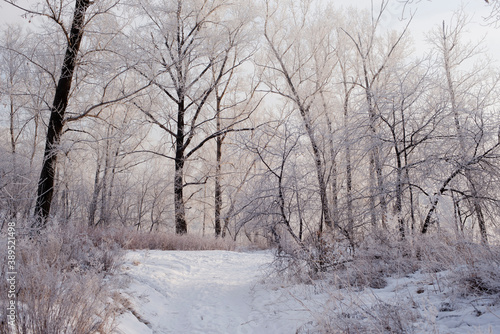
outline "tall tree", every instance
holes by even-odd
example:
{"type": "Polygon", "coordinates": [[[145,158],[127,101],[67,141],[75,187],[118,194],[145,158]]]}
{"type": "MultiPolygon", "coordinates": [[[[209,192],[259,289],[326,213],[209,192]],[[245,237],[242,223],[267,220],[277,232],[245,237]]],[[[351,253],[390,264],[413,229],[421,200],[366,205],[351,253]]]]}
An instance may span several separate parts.
{"type": "Polygon", "coordinates": [[[362,31],[350,32],[348,28],[343,30],[351,40],[354,45],[360,60],[360,80],[359,85],[363,88],[366,100],[366,105],[369,121],[369,127],[371,135],[370,164],[370,182],[375,183],[370,186],[371,191],[370,200],[371,221],[373,226],[377,226],[377,221],[375,213],[376,202],[374,198],[378,197],[378,204],[380,207],[380,221],[383,228],[387,230],[387,194],[384,179],[383,167],[378,130],[379,116],[379,111],[377,107],[377,99],[376,95],[377,87],[389,63],[401,47],[401,43],[411,21],[408,22],[404,30],[396,35],[389,39],[388,45],[376,45],[382,42],[377,36],[381,19],[388,5],[388,1],[381,1],[379,11],[371,13],[372,17],[369,25],[356,27],[362,31]]]}
{"type": "MultiPolygon", "coordinates": [[[[50,115],[45,142],[44,156],[38,184],[37,197],[34,213],[35,219],[31,227],[39,229],[45,227],[50,211],[54,193],[58,148],[61,143],[61,138],[68,123],[80,120],[90,115],[96,116],[101,109],[107,105],[112,104],[130,97],[143,87],[129,89],[125,88],[125,80],[126,68],[117,67],[115,62],[112,66],[101,55],[112,52],[111,48],[116,46],[111,42],[119,35],[120,26],[116,20],[111,25],[105,20],[114,19],[113,10],[117,7],[118,1],[103,1],[94,2],[87,0],[76,0],[74,7],[64,2],[33,5],[33,9],[20,7],[16,1],[3,1],[24,11],[27,15],[42,19],[47,19],[54,24],[47,29],[57,28],[48,35],[39,35],[48,38],[61,37],[65,48],[64,56],[60,59],[57,51],[51,50],[57,54],[53,56],[57,63],[57,69],[53,69],[45,63],[46,59],[38,59],[32,54],[23,54],[24,59],[38,67],[48,74],[53,82],[53,100],[44,102],[49,106],[50,115]],[[82,43],[83,37],[91,29],[87,43],[82,43]],[[71,101],[78,101],[78,107],[71,107],[71,101]],[[92,86],[92,89],[84,90],[83,86],[92,86]],[[108,72],[102,71],[106,64],[108,72]],[[66,22],[72,16],[71,23],[66,22]],[[76,77],[79,68],[84,69],[79,71],[76,77]]],[[[56,40],[53,44],[47,43],[39,48],[56,49],[60,46],[61,40],[56,40]]],[[[118,50],[113,50],[114,61],[120,58],[118,50]]]]}
{"type": "MultiPolygon", "coordinates": [[[[467,17],[462,13],[458,13],[449,26],[444,23],[440,28],[434,31],[433,42],[438,58],[437,64],[441,75],[436,79],[442,93],[443,101],[448,117],[447,129],[448,143],[443,143],[442,147],[446,149],[443,159],[446,164],[447,176],[440,182],[439,189],[431,199],[431,205],[421,229],[422,233],[426,233],[431,223],[439,201],[439,197],[447,193],[454,193],[461,196],[471,212],[475,216],[482,243],[488,243],[487,223],[485,214],[486,196],[482,190],[486,187],[485,182],[489,177],[485,173],[489,168],[484,168],[484,161],[491,159],[496,156],[499,143],[496,135],[497,127],[497,121],[492,118],[489,109],[498,82],[498,77],[492,75],[486,64],[474,64],[480,45],[465,44],[462,40],[467,21],[467,17]],[[466,67],[473,65],[472,70],[466,67]]],[[[459,201],[455,201],[455,206],[459,205],[459,201]]]]}
{"type": "Polygon", "coordinates": [[[264,30],[264,36],[270,51],[270,63],[265,66],[273,71],[272,75],[280,75],[285,82],[283,86],[276,83],[271,79],[268,83],[271,90],[291,100],[298,110],[310,142],[316,169],[323,220],[328,228],[338,227],[338,222],[333,220],[327,192],[327,184],[325,178],[325,163],[322,156],[312,115],[312,103],[315,97],[319,95],[320,90],[328,78],[320,78],[324,81],[314,82],[309,79],[313,74],[307,72],[313,55],[308,53],[315,51],[321,44],[323,35],[317,39],[318,45],[313,42],[309,46],[304,36],[311,19],[308,14],[310,4],[306,2],[301,2],[297,4],[287,3],[290,16],[295,18],[286,23],[289,29],[278,28],[279,26],[283,27],[284,16],[279,15],[281,11],[285,12],[285,6],[279,4],[273,8],[273,3],[266,1],[266,18],[264,30]]]}
{"type": "MultiPolygon", "coordinates": [[[[43,162],[38,185],[36,205],[35,208],[35,221],[32,227],[37,228],[45,227],[50,211],[54,189],[55,174],[57,159],[57,149],[63,129],[65,112],[68,105],[69,95],[77,61],[77,57],[84,32],[85,14],[90,4],[90,0],[76,0],[72,24],[68,36],[67,34],[68,42],[63,62],[61,66],[61,73],[56,88],[50,112],[50,116],[46,138],[43,162]]],[[[57,22],[58,18],[55,13],[51,18],[57,22]]]]}
{"type": "Polygon", "coordinates": [[[165,105],[171,104],[175,107],[156,106],[162,111],[157,111],[139,103],[135,104],[150,120],[171,137],[173,149],[172,155],[160,153],[174,162],[174,186],[175,228],[178,234],[187,233],[187,225],[184,193],[186,186],[199,184],[206,181],[201,180],[185,183],[185,169],[187,161],[210,140],[223,138],[225,133],[242,130],[234,127],[242,121],[235,119],[222,127],[221,122],[214,132],[208,126],[220,117],[219,112],[212,116],[206,111],[210,97],[229,73],[239,64],[239,60],[234,62],[234,49],[238,45],[244,23],[240,22],[231,13],[235,5],[228,2],[215,0],[187,1],[178,0],[174,2],[159,1],[141,4],[143,15],[150,22],[142,28],[148,37],[147,44],[140,42],[139,50],[144,50],[150,57],[144,67],[136,66],[136,70],[144,77],[153,81],[160,94],[165,98],[165,105]],[[208,133],[200,138],[200,133],[208,133]]]}

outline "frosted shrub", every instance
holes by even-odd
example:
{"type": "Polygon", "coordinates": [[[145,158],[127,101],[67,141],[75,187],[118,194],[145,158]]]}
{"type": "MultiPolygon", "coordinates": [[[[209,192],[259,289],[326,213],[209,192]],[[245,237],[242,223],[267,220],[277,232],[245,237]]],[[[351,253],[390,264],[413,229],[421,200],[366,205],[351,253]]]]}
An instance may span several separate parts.
{"type": "Polygon", "coordinates": [[[336,260],[340,264],[330,270],[325,276],[334,282],[336,287],[340,288],[349,287],[355,287],[356,289],[373,288],[379,289],[385,287],[387,277],[396,276],[404,276],[410,273],[415,272],[418,268],[418,261],[412,256],[413,252],[410,246],[404,242],[400,241],[397,236],[388,235],[383,238],[379,236],[376,238],[367,238],[359,245],[354,254],[344,251],[339,256],[339,251],[332,254],[332,262],[336,260]]]}
{"type": "Polygon", "coordinates": [[[360,300],[354,300],[347,298],[332,305],[339,311],[330,313],[323,318],[319,323],[316,329],[316,332],[336,334],[349,334],[378,333],[382,334],[391,333],[397,334],[410,333],[414,333],[415,329],[413,324],[418,318],[418,314],[409,306],[399,302],[389,303],[377,300],[373,303],[369,304],[360,300]]]}
{"type": "MultiPolygon", "coordinates": [[[[97,237],[98,231],[89,231],[77,228],[51,228],[32,238],[19,236],[17,240],[17,258],[16,297],[17,303],[15,328],[1,324],[0,333],[28,333],[36,334],[49,333],[53,334],[64,333],[106,333],[110,331],[115,311],[109,294],[111,281],[107,278],[120,254],[119,249],[116,245],[104,242],[97,237]]],[[[6,267],[3,263],[0,287],[3,292],[7,291],[6,282],[6,267]]],[[[1,320],[6,319],[4,312],[7,299],[2,296],[0,315],[1,320]]]]}
{"type": "MultiPolygon", "coordinates": [[[[470,304],[470,298],[481,297],[487,308],[500,302],[500,248],[496,245],[483,245],[441,234],[442,235],[409,237],[405,240],[390,237],[382,238],[365,239],[357,249],[355,255],[341,267],[324,275],[322,279],[327,279],[331,286],[325,290],[330,294],[329,301],[325,304],[323,314],[319,316],[315,315],[316,322],[315,332],[328,333],[411,333],[416,331],[415,323],[425,318],[423,309],[437,307],[435,313],[453,311],[454,303],[470,304]],[[397,278],[409,279],[410,275],[417,272],[435,287],[432,293],[438,298],[446,298],[446,302],[435,305],[424,305],[407,298],[413,293],[401,285],[401,291],[393,289],[384,292],[395,294],[396,298],[389,300],[379,300],[374,290],[370,293],[370,289],[386,288],[386,280],[397,278]]],[[[476,309],[477,317],[485,310],[476,309]]],[[[416,294],[424,293],[423,289],[416,294]]]]}
{"type": "Polygon", "coordinates": [[[457,256],[455,265],[451,268],[452,274],[452,280],[458,288],[458,292],[463,296],[472,295],[491,295],[500,293],[500,248],[496,246],[487,247],[487,246],[461,242],[454,245],[457,256]]]}

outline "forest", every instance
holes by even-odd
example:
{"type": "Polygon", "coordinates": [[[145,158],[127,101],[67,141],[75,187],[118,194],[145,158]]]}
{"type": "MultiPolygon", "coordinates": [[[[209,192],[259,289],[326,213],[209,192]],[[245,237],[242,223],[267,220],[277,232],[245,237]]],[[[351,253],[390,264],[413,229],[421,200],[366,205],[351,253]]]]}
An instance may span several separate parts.
{"type": "MultiPolygon", "coordinates": [[[[410,32],[414,13],[405,6],[413,1],[372,1],[371,10],[335,6],[335,1],[303,0],[240,1],[236,0],[79,0],[43,1],[24,6],[22,2],[6,0],[1,4],[23,10],[24,25],[2,25],[0,45],[0,231],[7,239],[16,228],[18,266],[53,266],[56,272],[66,272],[83,262],[102,276],[111,266],[115,243],[132,250],[134,242],[159,244],[150,248],[169,249],[157,238],[192,238],[214,243],[257,244],[276,249],[278,271],[301,267],[311,278],[356,263],[357,256],[366,257],[370,250],[388,247],[387,252],[426,262],[426,250],[438,257],[467,250],[468,254],[498,252],[500,203],[500,73],[497,63],[488,58],[481,40],[470,41],[466,35],[471,16],[466,9],[456,12],[451,20],[429,28],[426,46],[416,43],[410,32]],[[400,16],[400,28],[390,28],[386,22],[391,14],[400,16]],[[21,255],[22,251],[42,253],[34,260],[21,255]],[[45,261],[39,256],[69,252],[45,261]],[[69,245],[80,242],[80,250],[73,254],[69,245]]],[[[485,278],[475,281],[478,290],[500,293],[500,262],[492,256],[486,266],[496,267],[490,286],[485,278]]],[[[500,4],[491,0],[491,21],[495,21],[500,4]]],[[[88,274],[81,264],[78,280],[88,274]]]]}

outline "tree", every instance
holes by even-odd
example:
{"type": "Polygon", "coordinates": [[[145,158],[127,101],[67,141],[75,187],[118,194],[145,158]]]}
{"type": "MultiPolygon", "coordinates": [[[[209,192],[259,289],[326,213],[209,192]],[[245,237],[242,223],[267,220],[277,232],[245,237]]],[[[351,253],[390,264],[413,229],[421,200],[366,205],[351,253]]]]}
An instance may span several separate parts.
{"type": "MultiPolygon", "coordinates": [[[[67,107],[74,73],[77,61],[77,57],[84,32],[85,19],[85,15],[90,4],[90,0],[77,0],[75,6],[73,14],[73,20],[69,33],[65,29],[67,40],[67,47],[63,62],[61,66],[61,73],[55,90],[47,132],[43,163],[40,175],[40,179],[37,192],[37,199],[35,209],[35,214],[36,220],[32,227],[40,228],[44,227],[50,211],[54,188],[54,179],[57,159],[56,148],[59,143],[63,128],[65,112],[67,107]]],[[[58,15],[63,13],[55,8],[52,14],[45,14],[22,8],[26,13],[46,16],[64,28],[64,27],[58,15]]],[[[14,2],[6,1],[12,5],[18,7],[14,2]]]]}
{"type": "MultiPolygon", "coordinates": [[[[306,72],[314,55],[310,54],[327,39],[323,34],[308,45],[308,39],[304,38],[307,30],[300,27],[312,28],[306,25],[310,23],[308,15],[309,5],[306,1],[299,4],[287,3],[287,6],[273,8],[271,2],[266,1],[266,18],[264,30],[264,36],[270,51],[269,64],[264,65],[275,75],[279,75],[283,82],[273,82],[277,77],[271,77],[267,84],[273,92],[293,101],[300,115],[312,149],[315,166],[321,205],[321,211],[325,225],[329,228],[339,228],[338,222],[333,220],[327,193],[327,186],[325,178],[325,165],[315,131],[312,114],[313,101],[320,91],[328,77],[321,77],[318,72],[312,73],[313,79],[309,80],[311,73],[306,72]],[[279,16],[279,12],[286,13],[285,8],[294,13],[290,16],[295,18],[295,22],[290,21],[283,27],[284,17],[279,16]],[[318,81],[314,83],[314,74],[318,75],[318,81]],[[293,62],[290,58],[296,57],[297,61],[293,62]],[[280,29],[278,25],[285,28],[280,29]]],[[[327,64],[332,55],[327,52],[326,61],[322,66],[328,66],[327,64]]]]}
{"type": "Polygon", "coordinates": [[[184,191],[186,186],[203,184],[207,180],[197,180],[185,183],[185,166],[189,159],[208,142],[214,139],[220,139],[229,132],[246,130],[235,127],[243,121],[236,118],[222,127],[210,131],[209,125],[220,116],[220,109],[213,115],[209,115],[207,108],[210,97],[242,60],[235,57],[235,49],[239,42],[245,22],[231,16],[232,5],[224,1],[214,1],[208,0],[187,2],[179,0],[172,3],[160,1],[141,5],[142,15],[148,20],[148,24],[142,27],[144,36],[148,36],[146,45],[141,41],[137,48],[149,56],[146,63],[135,67],[139,74],[152,81],[162,98],[163,105],[156,106],[161,110],[154,110],[145,104],[136,103],[137,107],[143,112],[149,120],[170,136],[173,148],[172,154],[157,152],[151,153],[160,154],[174,162],[174,200],[176,233],[181,234],[187,233],[187,226],[184,191]],[[208,135],[199,136],[201,132],[208,135]]]}
{"type": "MultiPolygon", "coordinates": [[[[219,81],[214,90],[214,110],[216,121],[215,136],[216,150],[216,161],[214,181],[214,227],[216,237],[226,235],[222,231],[222,227],[221,222],[222,218],[223,194],[222,179],[223,175],[223,144],[226,138],[229,133],[223,133],[223,129],[227,129],[226,123],[232,128],[236,124],[241,123],[249,119],[251,115],[258,107],[264,97],[256,98],[256,90],[259,85],[259,81],[252,77],[247,69],[247,74],[250,79],[245,80],[238,77],[238,71],[252,56],[254,52],[253,42],[248,45],[241,45],[239,43],[234,45],[232,52],[231,58],[226,66],[228,70],[225,76],[219,81]]],[[[212,68],[214,83],[218,74],[215,68],[212,68]]],[[[227,215],[224,229],[227,229],[228,219],[227,215]]],[[[250,34],[250,31],[246,30],[245,35],[250,34]]]]}
{"type": "MultiPolygon", "coordinates": [[[[100,71],[100,79],[88,77],[96,74],[95,70],[104,68],[95,64],[103,65],[107,63],[92,63],[100,55],[111,52],[110,48],[118,33],[103,27],[107,18],[116,18],[112,13],[119,2],[98,1],[98,3],[87,0],[76,0],[74,7],[68,6],[64,3],[45,3],[32,9],[20,7],[15,1],[3,1],[24,11],[26,15],[48,19],[58,30],[53,35],[62,37],[66,43],[64,56],[58,65],[59,75],[40,59],[28,54],[22,55],[25,59],[46,72],[52,79],[54,85],[53,98],[51,102],[46,102],[49,107],[50,115],[45,142],[44,156],[38,184],[37,197],[34,213],[35,219],[32,228],[45,228],[50,211],[54,192],[58,148],[66,125],[70,122],[79,120],[100,111],[103,107],[126,99],[143,89],[143,87],[136,88],[129,90],[122,86],[118,91],[113,89],[124,82],[122,80],[126,73],[126,69],[116,70],[116,64],[113,68],[114,73],[107,73],[100,71]],[[102,24],[100,30],[109,34],[98,32],[89,34],[88,43],[82,43],[85,32],[102,24]],[[90,95],[83,97],[84,85],[92,86],[94,92],[90,95]],[[75,101],[84,98],[86,105],[71,106],[70,98],[75,101]],[[72,15],[71,25],[65,20],[72,15]],[[75,77],[76,72],[81,75],[75,77]],[[78,91],[80,95],[74,93],[78,91]]],[[[49,48],[54,46],[55,50],[59,46],[57,41],[55,45],[45,44],[49,48]]],[[[119,25],[107,25],[115,29],[119,29],[119,25]]],[[[114,55],[115,59],[118,54],[115,49],[114,55]]],[[[53,56],[57,60],[59,56],[53,56]]]]}
{"type": "MultiPolygon", "coordinates": [[[[479,45],[466,45],[461,42],[462,34],[468,18],[462,13],[458,13],[453,23],[448,27],[444,22],[440,29],[435,31],[434,44],[438,54],[438,66],[446,81],[440,82],[448,116],[451,121],[450,128],[454,129],[448,140],[454,145],[446,146],[448,150],[444,159],[448,165],[449,175],[442,181],[438,191],[431,197],[431,205],[420,232],[426,233],[432,221],[440,196],[446,193],[454,193],[460,195],[470,207],[470,211],[475,215],[479,229],[482,243],[486,244],[488,240],[487,224],[484,212],[485,202],[485,195],[480,192],[485,186],[482,181],[486,179],[485,169],[479,166],[485,161],[496,157],[498,145],[497,129],[488,109],[494,94],[494,90],[497,85],[498,78],[491,78],[486,65],[475,65],[472,70],[465,70],[467,63],[472,61],[478,52],[479,45]]],[[[455,200],[455,206],[459,204],[455,200]]]]}
{"type": "MultiPolygon", "coordinates": [[[[393,166],[392,171],[387,177],[392,188],[389,192],[394,202],[393,211],[400,237],[404,239],[407,233],[407,225],[403,206],[408,200],[409,218],[411,222],[411,231],[413,231],[416,223],[414,193],[415,181],[409,173],[423,163],[429,162],[424,155],[431,155],[422,148],[425,143],[433,139],[433,134],[436,129],[436,124],[439,124],[442,108],[428,108],[424,101],[428,101],[427,91],[429,87],[429,69],[424,62],[419,61],[409,65],[392,69],[395,75],[393,81],[386,86],[387,91],[379,97],[378,106],[382,123],[387,129],[386,134],[380,137],[382,141],[391,145],[386,148],[394,154],[392,159],[389,159],[387,165],[392,162],[393,166]],[[405,196],[406,192],[410,193],[406,200],[405,196]],[[392,183],[389,178],[393,174],[392,183]]],[[[423,183],[417,187],[424,187],[423,183]]]]}
{"type": "Polygon", "coordinates": [[[38,82],[39,87],[44,87],[39,71],[26,63],[20,52],[34,52],[28,50],[31,46],[31,41],[25,30],[18,26],[7,26],[1,37],[0,48],[0,77],[2,81],[0,88],[0,103],[5,109],[8,138],[4,138],[10,148],[3,155],[6,164],[2,165],[2,178],[5,184],[0,186],[2,194],[0,198],[4,199],[2,213],[6,219],[13,219],[24,210],[23,217],[30,211],[30,203],[31,197],[26,190],[27,184],[33,181],[30,168],[37,150],[40,113],[39,96],[43,96],[44,92],[43,88],[34,95],[33,91],[38,82]],[[31,135],[33,139],[30,143],[31,135]]]}
{"type": "MultiPolygon", "coordinates": [[[[377,106],[376,87],[390,62],[397,52],[401,45],[411,20],[407,24],[404,30],[396,35],[390,37],[388,45],[381,46],[375,43],[380,42],[376,37],[381,18],[388,4],[388,1],[382,1],[378,13],[372,13],[373,17],[367,30],[357,34],[351,33],[347,30],[343,30],[349,37],[356,49],[360,60],[360,82],[358,83],[364,91],[369,121],[369,129],[371,133],[372,141],[370,153],[370,182],[376,181],[376,185],[372,184],[370,188],[372,192],[370,196],[371,220],[373,226],[377,226],[375,211],[376,204],[374,199],[377,197],[381,212],[380,219],[383,228],[387,230],[387,199],[386,186],[384,181],[383,168],[381,157],[378,129],[379,115],[379,111],[377,106]]],[[[365,30],[363,25],[360,29],[365,30]]]]}

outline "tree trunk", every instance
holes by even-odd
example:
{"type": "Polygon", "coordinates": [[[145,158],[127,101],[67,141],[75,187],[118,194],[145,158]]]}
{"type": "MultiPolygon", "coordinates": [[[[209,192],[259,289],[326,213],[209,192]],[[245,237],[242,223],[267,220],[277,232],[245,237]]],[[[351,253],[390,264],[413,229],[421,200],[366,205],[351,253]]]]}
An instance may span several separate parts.
{"type": "Polygon", "coordinates": [[[350,132],[348,124],[349,108],[349,97],[354,85],[348,90],[347,85],[345,74],[344,76],[344,88],[345,92],[344,109],[344,119],[343,117],[345,134],[344,137],[345,149],[346,171],[346,187],[347,221],[347,232],[352,236],[354,232],[354,225],[352,195],[352,174],[351,153],[350,132]]]}
{"type": "Polygon", "coordinates": [[[466,168],[468,166],[464,166],[457,169],[445,180],[438,193],[435,193],[434,196],[431,201],[431,206],[426,217],[421,229],[421,233],[424,234],[426,233],[431,223],[431,218],[437,207],[437,205],[439,201],[440,196],[444,194],[444,193],[447,189],[447,185],[457,176],[464,167],[466,168]]]}
{"type": "MultiPolygon", "coordinates": [[[[215,220],[215,234],[218,238],[221,234],[221,212],[222,200],[221,177],[221,167],[222,151],[222,147],[223,137],[219,133],[216,137],[216,164],[215,187],[214,193],[215,201],[215,206],[214,210],[215,220]]],[[[216,124],[216,130],[218,134],[221,130],[221,118],[220,114],[221,110],[221,101],[219,97],[217,97],[216,124]]]]}
{"type": "Polygon", "coordinates": [[[55,173],[57,161],[57,146],[59,145],[64,123],[64,116],[68,103],[69,95],[76,64],[77,57],[84,31],[85,13],[90,4],[90,0],[76,0],[73,20],[67,47],[61,70],[61,74],[56,89],[54,99],[52,104],[45,145],[43,163],[38,184],[37,197],[34,213],[35,219],[31,227],[39,229],[45,228],[50,211],[54,189],[55,173]]]}
{"type": "MultiPolygon", "coordinates": [[[[14,106],[14,101],[11,93],[10,98],[10,134],[11,148],[11,152],[13,156],[15,156],[16,150],[16,141],[15,137],[14,120],[15,109],[14,106]]],[[[12,86],[13,84],[11,79],[10,85],[12,86]]]]}
{"type": "Polygon", "coordinates": [[[175,229],[177,234],[187,234],[187,223],[185,217],[185,206],[183,192],[184,186],[183,171],[185,162],[184,133],[184,128],[185,124],[184,115],[185,111],[183,93],[179,92],[178,94],[179,98],[177,118],[176,150],[175,155],[174,191],[174,199],[175,221],[175,229]]]}
{"type": "Polygon", "coordinates": [[[177,159],[176,157],[175,164],[174,187],[175,225],[175,229],[177,234],[187,234],[187,223],[185,217],[185,206],[183,194],[183,179],[184,157],[177,159]]]}
{"type": "MultiPolygon", "coordinates": [[[[466,155],[466,151],[465,140],[459,118],[459,107],[456,96],[454,84],[451,71],[452,69],[452,64],[450,64],[450,52],[455,45],[448,46],[448,41],[443,22],[443,51],[444,63],[451,105],[454,121],[456,131],[459,142],[462,161],[465,162],[467,158],[466,155]]],[[[482,242],[484,244],[488,244],[486,224],[479,199],[476,186],[473,175],[469,169],[465,169],[464,172],[469,185],[469,190],[471,193],[471,198],[473,209],[476,214],[482,242]]]]}
{"type": "Polygon", "coordinates": [[[326,116],[329,133],[329,142],[332,168],[331,166],[331,176],[332,198],[332,218],[335,223],[339,222],[338,194],[337,176],[337,167],[335,147],[333,139],[333,130],[332,123],[330,119],[326,113],[326,102],[325,105],[325,116],[326,116]]]}
{"type": "Polygon", "coordinates": [[[98,156],[98,162],[96,168],[94,180],[94,188],[91,201],[89,206],[88,221],[88,225],[89,227],[93,227],[95,223],[95,216],[97,209],[97,203],[101,189],[101,185],[102,185],[101,181],[99,177],[101,170],[100,171],[101,165],[100,159],[98,156]]]}
{"type": "MultiPolygon", "coordinates": [[[[369,79],[368,75],[369,71],[367,67],[367,61],[366,57],[362,57],[363,65],[365,88],[364,86],[367,103],[369,120],[369,127],[373,136],[372,141],[373,145],[370,150],[370,163],[373,169],[371,170],[374,174],[370,174],[371,180],[369,185],[373,185],[373,176],[376,176],[377,187],[371,186],[371,197],[370,201],[372,209],[375,203],[375,197],[378,195],[381,212],[381,223],[383,228],[387,229],[386,223],[387,211],[387,205],[385,195],[382,167],[380,160],[379,142],[377,138],[378,134],[376,125],[377,117],[372,89],[372,84],[369,79]]],[[[377,222],[373,220],[373,212],[372,215],[372,224],[377,222]]]]}
{"type": "Polygon", "coordinates": [[[308,115],[307,115],[301,111],[309,137],[312,148],[314,155],[316,170],[318,181],[320,196],[321,205],[324,221],[327,227],[331,228],[335,225],[338,228],[338,222],[332,220],[330,213],[328,199],[326,189],[326,183],[324,177],[323,164],[321,160],[321,154],[313,134],[312,130],[311,125],[308,121],[308,115]]]}
{"type": "MultiPolygon", "coordinates": [[[[373,95],[370,88],[366,88],[366,95],[368,106],[370,130],[372,131],[374,145],[371,149],[370,155],[371,157],[370,162],[372,166],[376,179],[377,184],[376,188],[372,186],[372,193],[373,201],[375,201],[375,197],[378,195],[381,212],[381,222],[382,228],[387,229],[386,223],[387,217],[387,205],[385,195],[384,183],[383,179],[382,166],[380,160],[379,144],[377,138],[376,121],[377,117],[373,100],[373,95]]],[[[368,86],[368,79],[366,79],[366,83],[368,86]]]]}
{"type": "Polygon", "coordinates": [[[402,211],[403,183],[402,185],[403,179],[403,175],[401,153],[398,148],[396,143],[395,147],[397,163],[397,167],[396,174],[397,172],[396,189],[396,200],[394,210],[394,212],[397,218],[399,231],[401,239],[405,239],[405,225],[404,220],[402,216],[402,211]]]}

